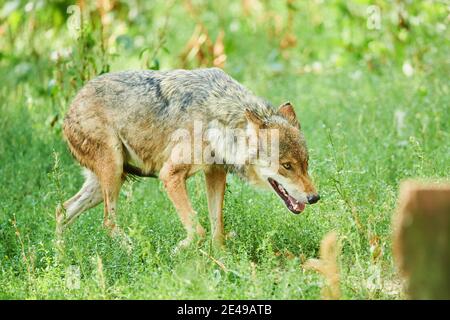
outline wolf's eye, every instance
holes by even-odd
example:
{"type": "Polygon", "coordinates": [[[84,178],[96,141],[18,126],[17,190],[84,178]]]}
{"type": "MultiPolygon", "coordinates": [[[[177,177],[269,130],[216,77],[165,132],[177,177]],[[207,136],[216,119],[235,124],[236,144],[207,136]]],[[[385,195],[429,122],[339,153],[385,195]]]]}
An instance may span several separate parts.
{"type": "Polygon", "coordinates": [[[285,163],[281,165],[287,170],[291,170],[292,168],[291,164],[289,163],[285,163]]]}

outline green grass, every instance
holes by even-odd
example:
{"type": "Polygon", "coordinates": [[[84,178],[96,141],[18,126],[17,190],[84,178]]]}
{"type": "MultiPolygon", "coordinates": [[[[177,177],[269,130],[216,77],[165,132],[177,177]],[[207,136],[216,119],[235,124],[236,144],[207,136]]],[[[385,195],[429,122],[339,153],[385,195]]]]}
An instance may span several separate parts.
{"type": "MultiPolygon", "coordinates": [[[[208,241],[176,254],[172,250],[185,235],[177,215],[158,180],[144,180],[126,183],[121,193],[118,211],[119,223],[134,243],[130,254],[102,228],[102,206],[84,213],[65,234],[65,252],[58,257],[54,242],[54,214],[56,205],[76,193],[83,182],[79,167],[69,153],[60,133],[61,119],[69,101],[81,83],[70,84],[70,80],[80,81],[78,68],[87,56],[68,58],[60,67],[48,58],[55,43],[45,40],[45,27],[36,30],[33,39],[41,39],[41,45],[23,52],[19,50],[27,40],[26,31],[15,31],[11,44],[1,42],[0,138],[0,299],[78,299],[85,298],[130,299],[176,299],[319,299],[324,282],[323,276],[302,267],[304,260],[317,257],[322,237],[332,230],[337,231],[342,247],[340,259],[342,299],[403,299],[400,281],[396,273],[391,250],[391,221],[396,205],[399,182],[409,177],[448,179],[450,154],[450,114],[448,48],[436,38],[425,38],[425,47],[434,48],[418,63],[414,75],[407,77],[402,71],[402,63],[394,58],[372,70],[357,56],[345,56],[351,62],[341,66],[327,66],[319,73],[299,73],[295,66],[321,59],[321,53],[304,55],[294,49],[288,59],[276,58],[276,65],[271,61],[276,40],[258,43],[267,37],[263,29],[252,30],[251,21],[241,20],[240,38],[230,35],[225,41],[227,57],[225,70],[255,92],[276,104],[289,100],[294,104],[309,146],[312,175],[323,199],[298,216],[290,213],[274,194],[253,189],[235,177],[229,177],[224,210],[226,232],[232,233],[224,252],[215,251],[208,241]],[[71,267],[80,268],[80,289],[71,289],[66,286],[67,270],[71,267]],[[201,251],[223,262],[226,272],[201,251]],[[399,128],[396,121],[399,113],[404,113],[404,126],[399,128]]],[[[176,57],[190,36],[195,22],[183,16],[183,6],[177,6],[173,11],[171,31],[184,20],[187,27],[165,39],[169,52],[158,53],[162,69],[177,68],[176,57]]],[[[209,228],[203,177],[200,173],[189,181],[190,196],[204,227],[209,228]]],[[[140,66],[139,49],[118,49],[118,57],[108,60],[112,71],[140,66]]],[[[225,14],[225,22],[213,15],[206,15],[205,22],[216,35],[217,27],[233,19],[225,14]]],[[[127,29],[132,36],[142,34],[141,26],[127,29]]],[[[65,39],[62,28],[53,35],[54,39],[65,39]]],[[[85,51],[90,54],[99,48],[96,44],[85,51]]],[[[155,12],[149,11],[147,23],[155,12]]],[[[325,29],[324,37],[333,37],[325,29]]],[[[68,39],[69,45],[81,46],[68,39]]]]}

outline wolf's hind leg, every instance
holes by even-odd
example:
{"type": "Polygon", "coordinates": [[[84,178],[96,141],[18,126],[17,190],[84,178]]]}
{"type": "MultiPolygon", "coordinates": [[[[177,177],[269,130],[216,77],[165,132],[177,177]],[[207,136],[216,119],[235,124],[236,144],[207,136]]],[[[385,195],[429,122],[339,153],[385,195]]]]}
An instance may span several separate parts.
{"type": "Polygon", "coordinates": [[[104,203],[104,214],[103,225],[109,230],[111,235],[116,235],[123,234],[117,226],[116,217],[116,208],[120,190],[125,178],[123,171],[123,156],[120,150],[116,150],[112,149],[103,151],[102,156],[99,160],[95,171],[98,177],[100,183],[102,196],[104,203]]]}
{"type": "Polygon", "coordinates": [[[181,165],[174,165],[168,162],[161,169],[159,177],[163,182],[168,195],[180,217],[182,223],[187,233],[187,237],[182,241],[180,243],[178,247],[185,247],[189,245],[197,234],[198,235],[203,238],[205,234],[205,231],[202,226],[198,223],[197,214],[193,208],[189,200],[186,185],[186,180],[189,169],[189,166],[181,165]]]}
{"type": "Polygon", "coordinates": [[[222,167],[218,166],[212,166],[209,170],[205,171],[205,177],[207,193],[208,206],[211,225],[211,231],[214,244],[218,246],[223,246],[224,236],[223,211],[223,205],[226,181],[226,171],[222,167]]]}
{"type": "Polygon", "coordinates": [[[71,107],[72,112],[68,114],[64,123],[64,134],[67,139],[70,149],[75,158],[85,167],[89,169],[95,176],[95,192],[90,193],[83,190],[67,202],[67,209],[73,208],[73,213],[69,212],[69,217],[76,217],[78,213],[79,207],[89,206],[87,199],[99,203],[103,197],[104,207],[104,226],[109,229],[111,235],[117,235],[121,233],[116,223],[116,204],[120,189],[125,177],[123,170],[124,158],[123,144],[117,136],[115,129],[109,126],[106,120],[106,116],[101,109],[93,109],[88,112],[84,112],[87,104],[96,102],[84,101],[81,107],[71,107]],[[83,193],[86,197],[82,197],[83,193]]]}
{"type": "Polygon", "coordinates": [[[66,219],[65,224],[69,225],[82,213],[89,209],[94,207],[103,201],[102,196],[100,185],[98,179],[94,173],[86,168],[86,179],[79,193],[65,203],[64,206],[66,210],[66,219]]]}
{"type": "Polygon", "coordinates": [[[57,208],[57,230],[60,234],[67,227],[74,222],[77,217],[87,210],[97,205],[102,202],[102,195],[100,185],[96,176],[92,171],[85,169],[85,173],[86,179],[83,185],[78,193],[64,203],[63,206],[57,208]],[[66,214],[63,213],[62,207],[66,214]]]}

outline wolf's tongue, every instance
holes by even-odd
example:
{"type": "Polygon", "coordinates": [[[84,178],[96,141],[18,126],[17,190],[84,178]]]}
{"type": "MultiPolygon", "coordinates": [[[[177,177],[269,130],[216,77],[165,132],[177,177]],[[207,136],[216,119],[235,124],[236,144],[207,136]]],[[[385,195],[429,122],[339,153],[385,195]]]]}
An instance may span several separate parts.
{"type": "Polygon", "coordinates": [[[305,204],[301,202],[298,201],[290,195],[289,194],[282,185],[277,182],[273,179],[269,178],[268,180],[269,182],[278,194],[283,200],[288,208],[290,210],[294,213],[297,214],[301,212],[305,209],[305,204]]]}
{"type": "Polygon", "coordinates": [[[289,200],[291,204],[294,209],[295,210],[301,212],[304,210],[306,204],[298,202],[296,199],[289,195],[288,196],[288,200],[289,200]]]}

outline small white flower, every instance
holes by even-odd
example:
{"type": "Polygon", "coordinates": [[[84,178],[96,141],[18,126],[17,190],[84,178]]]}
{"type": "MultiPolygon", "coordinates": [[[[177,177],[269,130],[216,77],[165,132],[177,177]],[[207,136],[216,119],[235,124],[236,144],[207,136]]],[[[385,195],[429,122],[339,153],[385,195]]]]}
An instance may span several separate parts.
{"type": "Polygon", "coordinates": [[[231,32],[235,32],[239,31],[240,27],[240,24],[238,20],[233,20],[230,25],[229,28],[231,32]]]}
{"type": "Polygon", "coordinates": [[[141,35],[139,35],[134,38],[134,43],[136,47],[140,47],[144,46],[145,42],[145,38],[141,35]]]}
{"type": "Polygon", "coordinates": [[[447,28],[445,24],[441,23],[437,23],[436,25],[436,29],[438,33],[442,33],[446,31],[447,28]]]}
{"type": "Polygon", "coordinates": [[[28,12],[32,11],[34,7],[34,3],[32,2],[28,2],[25,6],[25,8],[24,8],[26,12],[28,12]]]}
{"type": "Polygon", "coordinates": [[[357,70],[355,71],[350,74],[350,78],[353,80],[358,80],[362,77],[362,73],[361,70],[357,70]]]}
{"type": "Polygon", "coordinates": [[[404,74],[408,77],[411,77],[414,73],[414,69],[410,62],[409,61],[405,61],[402,67],[402,70],[404,74]]]}
{"type": "Polygon", "coordinates": [[[317,61],[315,61],[314,63],[313,61],[312,68],[313,72],[317,73],[321,73],[323,69],[321,62],[317,61]]]}
{"type": "Polygon", "coordinates": [[[52,51],[50,55],[50,59],[53,61],[57,61],[59,57],[59,55],[58,51],[54,50],[55,51],[52,51]]]}

